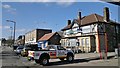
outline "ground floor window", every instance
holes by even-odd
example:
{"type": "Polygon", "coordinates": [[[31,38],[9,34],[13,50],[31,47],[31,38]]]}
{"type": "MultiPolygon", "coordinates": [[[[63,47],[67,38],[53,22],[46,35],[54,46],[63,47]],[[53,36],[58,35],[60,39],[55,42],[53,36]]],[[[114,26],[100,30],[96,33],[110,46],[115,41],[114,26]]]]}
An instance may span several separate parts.
{"type": "Polygon", "coordinates": [[[85,45],[85,41],[83,37],[81,40],[81,46],[84,46],[85,45]]]}
{"type": "Polygon", "coordinates": [[[85,41],[85,45],[88,46],[89,46],[89,38],[86,38],[85,41]]]}

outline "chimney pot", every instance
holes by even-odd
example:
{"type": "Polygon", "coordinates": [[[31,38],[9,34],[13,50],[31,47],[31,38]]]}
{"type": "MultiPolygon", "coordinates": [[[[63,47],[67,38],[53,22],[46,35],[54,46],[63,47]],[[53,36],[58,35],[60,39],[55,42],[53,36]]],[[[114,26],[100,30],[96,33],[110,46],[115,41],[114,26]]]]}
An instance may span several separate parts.
{"type": "Polygon", "coordinates": [[[106,7],[104,9],[104,19],[107,23],[110,19],[108,18],[110,17],[109,13],[109,9],[110,8],[106,7]]]}
{"type": "Polygon", "coordinates": [[[78,19],[81,20],[81,12],[79,10],[78,15],[78,19]]]}

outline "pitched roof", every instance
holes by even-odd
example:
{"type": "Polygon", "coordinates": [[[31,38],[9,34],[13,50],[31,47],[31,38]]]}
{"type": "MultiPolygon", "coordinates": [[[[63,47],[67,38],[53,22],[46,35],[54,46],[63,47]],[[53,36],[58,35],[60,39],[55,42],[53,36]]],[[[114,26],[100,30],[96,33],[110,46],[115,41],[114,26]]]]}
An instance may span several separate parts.
{"type": "Polygon", "coordinates": [[[64,37],[63,32],[64,31],[58,31],[57,33],[63,38],[64,37]]]}
{"type": "MultiPolygon", "coordinates": [[[[103,18],[104,17],[97,14],[92,14],[87,16],[82,17],[81,21],[78,19],[74,19],[73,22],[75,21],[81,26],[82,26],[94,23],[99,22],[105,22],[103,18]]],[[[68,25],[61,30],[66,30],[71,28],[72,26],[72,24],[68,25]]]]}
{"type": "Polygon", "coordinates": [[[89,15],[85,17],[81,20],[81,25],[85,25],[97,22],[105,22],[103,18],[104,17],[97,14],[92,14],[90,15],[89,15]]]}
{"type": "Polygon", "coordinates": [[[37,41],[49,40],[55,33],[56,35],[56,32],[54,33],[50,33],[46,34],[37,41]]]}

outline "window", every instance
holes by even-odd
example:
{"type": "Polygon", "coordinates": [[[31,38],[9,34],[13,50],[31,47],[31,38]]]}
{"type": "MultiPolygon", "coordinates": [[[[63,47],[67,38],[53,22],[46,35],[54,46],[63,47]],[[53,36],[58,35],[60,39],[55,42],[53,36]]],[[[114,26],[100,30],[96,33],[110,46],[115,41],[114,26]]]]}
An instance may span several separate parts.
{"type": "Polygon", "coordinates": [[[65,46],[65,41],[63,40],[61,40],[61,45],[64,46],[65,46]]]}
{"type": "Polygon", "coordinates": [[[80,43],[78,38],[76,44],[78,46],[80,46],[80,43]]]}
{"type": "Polygon", "coordinates": [[[61,46],[56,47],[59,49],[57,50],[64,50],[66,49],[61,46]]]}
{"type": "Polygon", "coordinates": [[[54,46],[48,46],[48,49],[51,50],[56,50],[54,46]]]}
{"type": "Polygon", "coordinates": [[[115,33],[119,33],[119,27],[117,25],[116,30],[117,32],[115,33]]]}
{"type": "Polygon", "coordinates": [[[87,37],[85,40],[85,43],[88,47],[89,45],[89,39],[87,37]]]}
{"type": "Polygon", "coordinates": [[[85,44],[84,38],[82,38],[81,41],[81,45],[84,46],[85,44]]]}

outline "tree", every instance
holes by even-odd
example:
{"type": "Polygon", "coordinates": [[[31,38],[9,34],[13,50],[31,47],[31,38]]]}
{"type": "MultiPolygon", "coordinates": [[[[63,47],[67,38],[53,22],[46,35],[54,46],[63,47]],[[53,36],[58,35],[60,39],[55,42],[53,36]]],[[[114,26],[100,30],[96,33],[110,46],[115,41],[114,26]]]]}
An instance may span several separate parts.
{"type": "Polygon", "coordinates": [[[4,45],[5,47],[6,39],[4,38],[2,38],[2,45],[4,45]]]}

